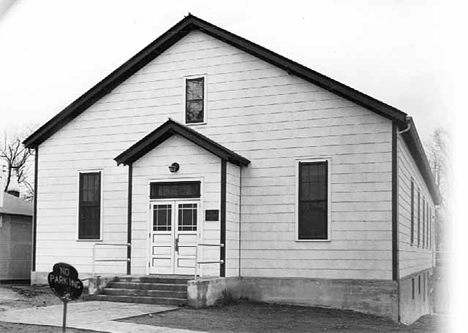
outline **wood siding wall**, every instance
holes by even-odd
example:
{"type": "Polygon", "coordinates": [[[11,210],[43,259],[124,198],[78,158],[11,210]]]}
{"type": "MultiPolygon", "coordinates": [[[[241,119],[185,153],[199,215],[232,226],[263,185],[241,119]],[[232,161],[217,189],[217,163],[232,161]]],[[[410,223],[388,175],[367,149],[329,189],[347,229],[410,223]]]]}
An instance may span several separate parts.
{"type": "Polygon", "coordinates": [[[184,76],[205,75],[207,84],[207,124],[192,127],[201,133],[251,160],[251,164],[242,170],[242,268],[244,276],[261,276],[360,279],[391,279],[391,147],[392,125],[390,121],[254,57],[200,32],[192,32],[43,143],[39,160],[39,173],[37,271],[49,271],[55,261],[66,259],[81,271],[90,271],[91,242],[76,242],[77,182],[77,169],[102,169],[104,178],[103,193],[103,241],[126,241],[127,188],[127,167],[116,167],[113,158],[171,117],[184,123],[184,76]],[[331,242],[295,242],[295,216],[297,159],[331,158],[331,242]]]}
{"type": "MultiPolygon", "coordinates": [[[[432,218],[430,248],[422,245],[422,237],[418,247],[418,188],[420,192],[421,210],[420,225],[421,238],[423,230],[423,216],[422,203],[424,197],[426,204],[428,201],[433,217],[435,214],[434,204],[427,187],[403,139],[399,136],[398,141],[398,166],[399,200],[398,214],[399,224],[399,272],[400,278],[428,269],[432,267],[432,252],[434,248],[434,224],[432,218]],[[414,182],[414,243],[411,245],[411,182],[412,178],[414,182]]],[[[426,227],[429,225],[426,219],[426,227]]]]}
{"type": "Polygon", "coordinates": [[[239,268],[240,232],[240,182],[241,172],[240,167],[227,162],[227,174],[226,217],[226,277],[239,276],[239,268]]]}
{"type": "MultiPolygon", "coordinates": [[[[206,210],[220,209],[220,180],[221,164],[220,159],[202,148],[179,136],[173,136],[153,150],[138,160],[133,165],[133,209],[132,216],[133,234],[132,241],[133,245],[132,268],[132,274],[146,274],[147,260],[149,250],[148,246],[149,210],[149,181],[192,179],[202,180],[202,192],[198,230],[201,234],[201,243],[220,244],[220,221],[204,221],[206,210]],[[176,173],[170,173],[167,167],[174,162],[180,163],[180,170],[176,173]]],[[[219,248],[207,247],[200,250],[202,260],[219,260],[219,248]]],[[[219,265],[203,265],[201,272],[205,275],[219,276],[219,265]]]]}

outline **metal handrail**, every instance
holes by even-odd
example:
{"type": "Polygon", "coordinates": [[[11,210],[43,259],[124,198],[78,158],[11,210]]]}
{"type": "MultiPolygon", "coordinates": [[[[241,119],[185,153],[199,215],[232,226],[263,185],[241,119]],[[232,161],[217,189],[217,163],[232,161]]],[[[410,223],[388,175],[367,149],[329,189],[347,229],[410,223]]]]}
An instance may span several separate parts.
{"type": "Polygon", "coordinates": [[[95,274],[95,263],[98,262],[119,262],[121,261],[130,262],[130,258],[122,259],[118,258],[106,259],[96,259],[96,246],[121,246],[130,247],[132,243],[95,243],[94,242],[93,247],[92,262],[93,260],[92,267],[92,275],[94,278],[95,274]]]}
{"type": "Polygon", "coordinates": [[[197,280],[198,274],[198,266],[202,264],[213,264],[217,263],[220,264],[224,263],[224,260],[214,261],[203,261],[199,262],[198,260],[198,256],[199,246],[204,246],[221,247],[219,248],[224,247],[224,244],[216,244],[202,243],[197,244],[197,245],[195,257],[195,274],[194,279],[197,280]]]}

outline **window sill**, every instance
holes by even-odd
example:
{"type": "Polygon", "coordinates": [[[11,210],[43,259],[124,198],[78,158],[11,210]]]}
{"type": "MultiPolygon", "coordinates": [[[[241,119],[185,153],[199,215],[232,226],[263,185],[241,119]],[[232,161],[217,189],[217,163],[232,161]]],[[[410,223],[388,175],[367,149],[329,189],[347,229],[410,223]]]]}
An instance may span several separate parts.
{"type": "Polygon", "coordinates": [[[207,124],[207,122],[202,122],[198,123],[185,123],[185,126],[202,126],[207,124]]]}
{"type": "Polygon", "coordinates": [[[103,242],[103,240],[101,239],[77,239],[76,242],[83,242],[87,243],[92,242],[103,242]]]}
{"type": "Polygon", "coordinates": [[[331,242],[331,239],[296,239],[295,242],[331,242]]]}

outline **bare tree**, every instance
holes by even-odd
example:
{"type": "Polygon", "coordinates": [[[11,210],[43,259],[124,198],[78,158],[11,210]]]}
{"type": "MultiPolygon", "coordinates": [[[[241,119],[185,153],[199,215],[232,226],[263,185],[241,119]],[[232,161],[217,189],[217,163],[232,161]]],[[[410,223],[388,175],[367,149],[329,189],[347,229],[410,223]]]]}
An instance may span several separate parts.
{"type": "Polygon", "coordinates": [[[34,151],[27,148],[21,143],[33,130],[34,126],[30,125],[20,131],[13,133],[4,132],[0,142],[0,164],[3,164],[4,171],[3,169],[5,179],[4,186],[0,190],[5,191],[7,190],[14,175],[17,176],[17,181],[24,190],[23,197],[27,199],[32,199],[33,195],[33,176],[31,164],[34,159],[34,151]],[[14,171],[16,168],[16,174],[14,171]]]}
{"type": "Polygon", "coordinates": [[[441,196],[441,206],[446,208],[446,203],[449,186],[448,172],[449,160],[449,134],[444,128],[437,128],[431,135],[429,140],[426,142],[425,146],[427,153],[430,166],[434,177],[435,183],[441,196]]]}
{"type": "Polygon", "coordinates": [[[425,148],[436,186],[440,194],[441,199],[441,203],[439,207],[435,212],[435,227],[436,247],[437,251],[443,251],[438,254],[438,262],[442,262],[445,258],[442,258],[446,243],[447,217],[447,204],[449,192],[449,185],[448,169],[450,165],[450,156],[449,152],[450,140],[449,134],[444,128],[437,128],[431,135],[429,140],[425,144],[425,148]]]}

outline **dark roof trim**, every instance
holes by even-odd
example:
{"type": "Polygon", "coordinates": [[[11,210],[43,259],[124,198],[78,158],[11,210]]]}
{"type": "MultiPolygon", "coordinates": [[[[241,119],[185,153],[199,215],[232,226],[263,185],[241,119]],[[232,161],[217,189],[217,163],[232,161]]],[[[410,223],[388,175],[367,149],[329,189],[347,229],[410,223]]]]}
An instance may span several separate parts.
{"type": "Polygon", "coordinates": [[[128,165],[134,162],[156,147],[170,137],[176,134],[181,136],[225,160],[240,166],[247,166],[250,162],[249,160],[241,156],[219,144],[203,135],[188,127],[178,123],[171,119],[170,119],[139,141],[126,150],[114,159],[118,165],[123,164],[128,165]]]}
{"type": "Polygon", "coordinates": [[[435,184],[434,178],[422,144],[412,118],[408,118],[406,128],[410,125],[410,130],[401,134],[406,143],[410,152],[413,157],[416,164],[428,188],[430,193],[433,200],[436,205],[440,205],[441,201],[440,194],[435,184]]]}
{"type": "Polygon", "coordinates": [[[68,106],[31,135],[24,141],[25,147],[35,148],[97,101],[110,92],[121,83],[193,30],[199,30],[205,33],[272,64],[308,81],[358,104],[398,123],[403,124],[405,120],[406,114],[397,109],[330,78],[308,68],[245,39],[198,18],[192,15],[188,15],[162,35],[126,62],[68,106]]]}
{"type": "Polygon", "coordinates": [[[25,214],[21,213],[12,213],[4,212],[0,212],[0,216],[12,216],[19,217],[32,218],[32,215],[25,214]]]}

